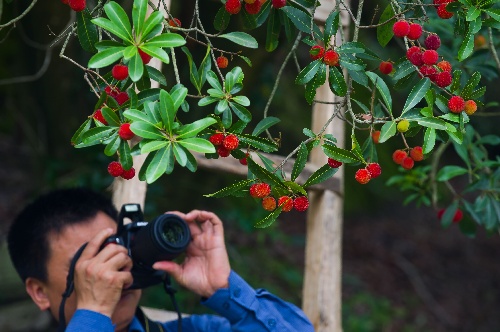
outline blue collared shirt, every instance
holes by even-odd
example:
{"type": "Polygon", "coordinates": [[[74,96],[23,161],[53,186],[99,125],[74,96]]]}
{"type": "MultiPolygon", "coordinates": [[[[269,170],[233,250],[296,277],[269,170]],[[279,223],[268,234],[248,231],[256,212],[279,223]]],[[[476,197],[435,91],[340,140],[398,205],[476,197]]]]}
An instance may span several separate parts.
{"type": "MultiPolygon", "coordinates": [[[[203,300],[202,304],[213,310],[220,315],[192,315],[182,319],[183,332],[216,331],[257,331],[290,332],[294,331],[307,332],[313,332],[314,328],[309,320],[301,310],[292,304],[284,301],[263,289],[255,290],[232,270],[229,277],[229,287],[216,291],[210,298],[203,300]]],[[[74,314],[67,327],[66,332],[113,332],[115,328],[109,317],[89,310],[79,309],[74,314]]],[[[138,319],[134,318],[129,328],[129,332],[145,332],[138,319]]],[[[176,332],[178,322],[174,320],[161,324],[166,332],[176,332]]]]}

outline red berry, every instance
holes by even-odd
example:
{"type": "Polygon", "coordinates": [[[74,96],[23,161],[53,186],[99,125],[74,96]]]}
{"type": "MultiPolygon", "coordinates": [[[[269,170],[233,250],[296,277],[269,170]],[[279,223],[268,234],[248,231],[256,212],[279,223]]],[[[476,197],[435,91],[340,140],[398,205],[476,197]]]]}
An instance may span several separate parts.
{"type": "Polygon", "coordinates": [[[416,40],[420,38],[423,30],[421,25],[416,23],[412,23],[409,27],[409,32],[407,36],[408,39],[412,40],[416,40]]]}
{"type": "Polygon", "coordinates": [[[410,59],[409,59],[412,64],[419,67],[420,65],[421,67],[424,63],[422,58],[423,52],[417,51],[419,52],[416,52],[412,53],[410,59]]]}
{"type": "Polygon", "coordinates": [[[93,118],[98,121],[105,125],[107,125],[108,124],[103,115],[101,109],[97,109],[93,115],[93,118]]]}
{"type": "Polygon", "coordinates": [[[121,176],[123,179],[127,180],[132,179],[135,175],[135,171],[134,167],[132,167],[128,170],[124,170],[121,176]]]}
{"type": "Polygon", "coordinates": [[[406,56],[408,60],[411,60],[411,57],[414,53],[419,52],[420,52],[420,47],[416,46],[413,46],[409,48],[406,53],[406,56]]]}
{"type": "Polygon", "coordinates": [[[282,212],[288,212],[292,210],[293,206],[293,199],[288,196],[281,196],[278,200],[278,206],[281,206],[282,208],[282,212]]]}
{"type": "Polygon", "coordinates": [[[410,157],[406,157],[402,160],[401,165],[404,169],[409,170],[413,168],[414,164],[414,160],[410,157]]]}
{"type": "Polygon", "coordinates": [[[330,66],[334,66],[338,65],[339,61],[339,54],[333,50],[327,50],[324,55],[323,60],[324,63],[330,66]]]}
{"type": "Polygon", "coordinates": [[[434,34],[430,34],[424,41],[424,44],[427,49],[432,50],[436,50],[440,47],[441,43],[440,38],[438,35],[434,34]]]}
{"type": "Polygon", "coordinates": [[[330,167],[333,168],[337,168],[341,166],[342,164],[342,162],[336,160],[331,158],[328,158],[327,162],[330,167]]]}
{"type": "Polygon", "coordinates": [[[365,184],[369,182],[371,178],[371,176],[370,172],[366,169],[359,169],[355,174],[355,180],[361,184],[365,184]]]}
{"type": "Polygon", "coordinates": [[[410,24],[406,21],[398,21],[394,23],[393,28],[393,32],[396,37],[403,37],[407,36],[410,31],[410,24]]]}
{"type": "Polygon", "coordinates": [[[423,77],[430,77],[432,80],[433,78],[433,74],[434,76],[437,72],[436,68],[434,66],[428,65],[424,65],[419,68],[419,71],[423,77]]]}
{"type": "Polygon", "coordinates": [[[448,102],[448,107],[452,113],[456,113],[457,114],[463,111],[465,107],[465,102],[463,98],[459,96],[452,96],[448,102]]]}
{"type": "Polygon", "coordinates": [[[272,6],[277,9],[284,7],[286,4],[286,0],[272,0],[272,6]]]}
{"type": "Polygon", "coordinates": [[[368,172],[370,173],[370,177],[373,179],[381,175],[382,171],[381,166],[377,163],[368,163],[366,167],[365,167],[368,172]]]}
{"type": "Polygon", "coordinates": [[[86,7],[86,0],[69,0],[69,4],[70,8],[76,12],[80,12],[84,10],[86,7]]]}
{"type": "MultiPolygon", "coordinates": [[[[453,222],[457,223],[461,221],[463,217],[463,212],[459,209],[457,209],[454,216],[453,217],[452,222],[453,222]]],[[[441,220],[443,215],[445,211],[445,209],[440,209],[437,214],[438,219],[441,220]]]]}
{"type": "Polygon", "coordinates": [[[408,156],[407,152],[406,152],[402,150],[395,150],[392,156],[393,161],[397,164],[401,164],[404,158],[405,158],[408,156]]]}
{"type": "Polygon", "coordinates": [[[422,60],[425,64],[429,65],[433,65],[437,63],[439,57],[438,53],[434,50],[427,50],[423,52],[422,56],[422,60]]]}
{"type": "Polygon", "coordinates": [[[110,162],[107,169],[109,174],[114,177],[117,177],[122,175],[124,171],[123,167],[122,167],[121,163],[120,163],[116,161],[111,161],[113,162],[110,162]]]}
{"type": "Polygon", "coordinates": [[[228,59],[227,57],[220,55],[216,60],[217,66],[222,69],[226,68],[228,65],[228,59]]]}
{"type": "Polygon", "coordinates": [[[246,10],[248,14],[254,15],[259,13],[262,6],[262,2],[260,0],[256,0],[251,3],[246,2],[245,5],[245,10],[246,10]]]}
{"type": "Polygon", "coordinates": [[[120,106],[129,100],[129,97],[127,93],[125,92],[119,92],[115,97],[115,99],[120,106]]]}
{"type": "Polygon", "coordinates": [[[227,0],[225,4],[225,10],[230,14],[238,14],[241,9],[241,4],[240,0],[227,0]]]}
{"type": "Polygon", "coordinates": [[[143,63],[146,64],[148,64],[152,58],[152,56],[151,56],[140,49],[138,49],[139,54],[143,63]]]}
{"type": "Polygon", "coordinates": [[[126,79],[128,76],[128,67],[124,65],[120,64],[117,64],[113,66],[112,71],[112,75],[115,79],[120,81],[126,79]]]}
{"type": "Polygon", "coordinates": [[[435,84],[442,88],[449,86],[452,82],[452,76],[450,72],[448,72],[444,71],[446,72],[437,73],[435,76],[435,84]]]}
{"type": "Polygon", "coordinates": [[[307,197],[305,196],[298,196],[300,197],[296,197],[293,201],[293,205],[296,211],[303,212],[307,210],[309,206],[309,201],[307,197]]]}
{"type": "Polygon", "coordinates": [[[388,61],[384,61],[380,63],[379,68],[380,72],[387,75],[391,73],[393,69],[393,66],[391,62],[388,61]]]}
{"type": "Polygon", "coordinates": [[[104,90],[107,95],[112,97],[114,98],[121,92],[119,88],[115,86],[106,86],[104,90]]]}
{"type": "Polygon", "coordinates": [[[325,52],[323,47],[319,45],[316,45],[312,47],[309,52],[311,59],[314,60],[321,59],[324,55],[325,52]]]}
{"type": "Polygon", "coordinates": [[[131,130],[130,127],[130,123],[123,123],[120,127],[118,131],[118,135],[124,140],[128,140],[132,139],[135,135],[131,130]]]}
{"type": "Polygon", "coordinates": [[[249,153],[246,153],[246,156],[243,158],[239,159],[240,164],[244,165],[248,165],[248,162],[247,158],[249,158],[249,153]]]}
{"type": "Polygon", "coordinates": [[[477,105],[475,101],[473,100],[467,100],[465,103],[464,110],[467,115],[471,115],[475,113],[477,109],[477,105]]]}
{"type": "Polygon", "coordinates": [[[216,133],[212,135],[211,135],[209,139],[209,140],[213,145],[218,146],[223,144],[224,139],[225,135],[222,133],[216,133]]]}
{"type": "Polygon", "coordinates": [[[181,27],[181,23],[179,19],[175,18],[169,20],[169,26],[174,27],[181,27]]]}
{"type": "Polygon", "coordinates": [[[442,69],[440,70],[442,71],[451,73],[452,69],[452,68],[451,64],[447,61],[444,60],[437,63],[438,68],[442,69]]]}
{"type": "Polygon", "coordinates": [[[373,131],[372,136],[371,134],[372,138],[372,139],[375,144],[378,144],[379,142],[381,131],[375,130],[377,131],[373,131]]]}
{"type": "Polygon", "coordinates": [[[265,210],[270,211],[274,211],[277,205],[276,200],[274,197],[269,196],[262,199],[262,206],[265,210]]]}
{"type": "Polygon", "coordinates": [[[439,5],[438,10],[437,8],[437,13],[440,18],[444,19],[448,19],[452,17],[454,13],[447,11],[446,6],[448,5],[445,3],[446,4],[439,5]]]}
{"type": "Polygon", "coordinates": [[[415,161],[422,161],[424,156],[423,155],[423,150],[421,146],[415,146],[417,147],[413,147],[410,151],[410,157],[415,161]]]}
{"type": "Polygon", "coordinates": [[[227,150],[233,150],[237,148],[239,144],[239,140],[237,136],[233,134],[230,134],[224,138],[223,145],[227,150]]]}
{"type": "Polygon", "coordinates": [[[455,0],[433,0],[433,5],[434,3],[435,7],[439,7],[439,5],[443,4],[447,4],[454,1],[455,0]]]}
{"type": "Polygon", "coordinates": [[[269,184],[265,183],[256,183],[251,185],[249,191],[251,196],[255,198],[263,198],[270,195],[271,191],[271,188],[269,184]]]}
{"type": "Polygon", "coordinates": [[[222,145],[217,148],[217,152],[220,157],[227,157],[229,156],[231,151],[227,149],[223,146],[222,145]]]}

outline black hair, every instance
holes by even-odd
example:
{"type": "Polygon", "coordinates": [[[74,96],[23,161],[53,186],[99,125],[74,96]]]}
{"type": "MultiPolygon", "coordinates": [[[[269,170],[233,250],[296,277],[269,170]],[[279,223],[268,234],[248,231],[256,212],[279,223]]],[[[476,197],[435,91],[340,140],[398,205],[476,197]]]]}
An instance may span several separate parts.
{"type": "Polygon", "coordinates": [[[117,217],[117,211],[110,199],[103,195],[86,188],[58,189],[41,196],[23,209],[13,222],[8,233],[8,249],[12,262],[23,282],[29,277],[35,278],[43,282],[47,281],[47,270],[46,265],[50,255],[50,247],[48,238],[50,234],[60,234],[68,226],[87,222],[94,218],[100,210],[116,221],[117,217]]]}

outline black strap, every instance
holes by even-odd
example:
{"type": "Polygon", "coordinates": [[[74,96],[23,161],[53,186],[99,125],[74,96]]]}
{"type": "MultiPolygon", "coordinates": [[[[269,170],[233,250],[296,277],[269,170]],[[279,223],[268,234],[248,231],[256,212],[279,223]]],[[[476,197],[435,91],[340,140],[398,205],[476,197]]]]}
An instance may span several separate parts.
{"type": "Polygon", "coordinates": [[[141,324],[145,330],[147,332],[164,332],[164,330],[160,323],[151,320],[144,314],[142,310],[138,307],[135,314],[141,324]]]}
{"type": "Polygon", "coordinates": [[[170,298],[178,317],[178,332],[182,332],[182,316],[175,298],[176,289],[172,287],[170,277],[168,274],[164,277],[163,281],[164,289],[167,294],[169,294],[170,298]]]}

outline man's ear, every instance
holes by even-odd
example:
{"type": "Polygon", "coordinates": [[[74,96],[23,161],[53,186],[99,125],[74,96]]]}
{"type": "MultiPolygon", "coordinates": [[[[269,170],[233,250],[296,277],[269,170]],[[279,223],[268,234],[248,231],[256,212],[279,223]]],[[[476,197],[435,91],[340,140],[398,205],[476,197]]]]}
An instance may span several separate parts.
{"type": "Polygon", "coordinates": [[[50,304],[49,299],[46,292],[46,288],[45,284],[37,279],[29,277],[25,282],[25,287],[27,292],[30,296],[35,304],[43,311],[50,308],[50,304]]]}

